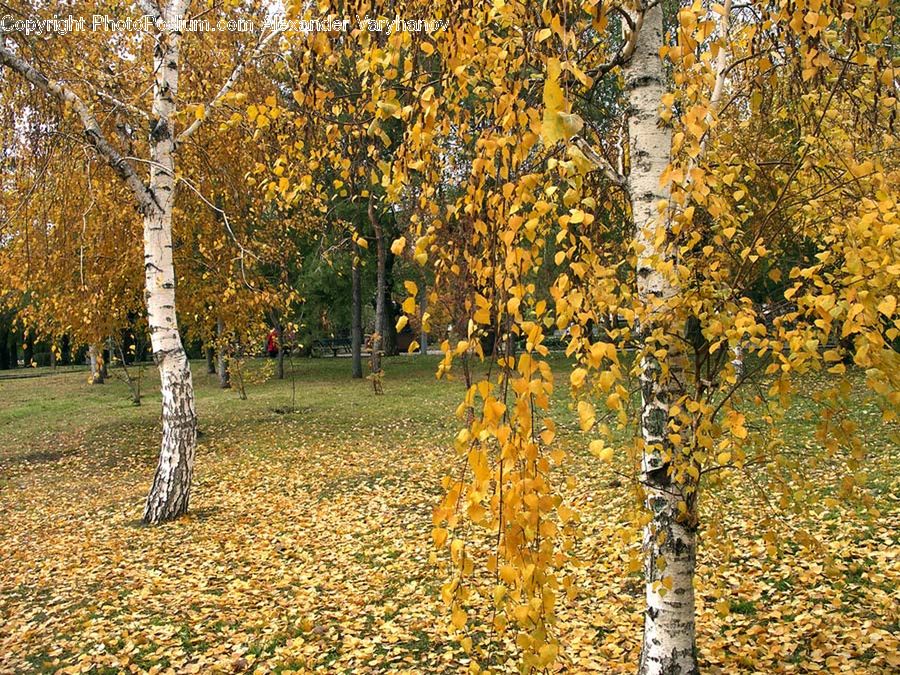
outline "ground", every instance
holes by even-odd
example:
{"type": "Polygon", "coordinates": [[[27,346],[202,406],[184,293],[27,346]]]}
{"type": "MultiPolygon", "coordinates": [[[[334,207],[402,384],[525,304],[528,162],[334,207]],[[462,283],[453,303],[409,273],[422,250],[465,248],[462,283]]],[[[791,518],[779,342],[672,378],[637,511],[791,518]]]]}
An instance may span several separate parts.
{"type": "MultiPolygon", "coordinates": [[[[123,382],[89,386],[83,369],[0,383],[0,672],[460,672],[470,660],[447,630],[448,617],[438,594],[447,574],[433,561],[431,512],[440,495],[440,477],[459,464],[452,449],[461,384],[435,381],[433,357],[399,357],[388,361],[384,396],[373,396],[369,382],[351,380],[346,359],[297,360],[293,380],[250,383],[246,402],[219,388],[200,362],[194,364],[201,434],[190,516],[158,528],[141,527],[139,519],[156,460],[159,410],[152,369],[146,375],[144,405],[132,407],[123,382]]],[[[856,411],[866,430],[870,490],[880,513],[873,517],[840,502],[778,517],[782,535],[767,553],[761,525],[769,507],[766,492],[727,479],[704,503],[705,524],[698,573],[698,641],[704,673],[889,673],[898,669],[898,535],[900,524],[896,434],[880,421],[869,401],[861,400],[856,411]]],[[[562,390],[557,406],[563,444],[572,450],[567,470],[579,480],[569,496],[581,512],[585,530],[580,544],[579,595],[559,612],[563,672],[633,673],[640,639],[640,573],[628,565],[637,550],[633,531],[624,521],[631,495],[609,467],[590,458],[562,390]]],[[[815,453],[811,421],[798,414],[787,426],[800,448],[815,453]]],[[[495,670],[514,670],[516,662],[507,642],[493,638],[495,670]]]]}

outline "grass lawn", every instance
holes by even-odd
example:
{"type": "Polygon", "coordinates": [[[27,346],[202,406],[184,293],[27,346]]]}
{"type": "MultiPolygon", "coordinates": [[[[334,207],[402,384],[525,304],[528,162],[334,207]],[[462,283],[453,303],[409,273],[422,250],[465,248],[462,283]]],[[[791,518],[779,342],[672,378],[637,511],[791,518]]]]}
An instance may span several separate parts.
{"type": "MultiPolygon", "coordinates": [[[[250,384],[248,401],[218,387],[201,362],[193,364],[201,429],[190,515],[155,529],[138,524],[158,451],[159,398],[153,368],[147,370],[144,405],[134,408],[121,381],[89,387],[84,370],[0,382],[0,672],[376,672],[457,673],[470,661],[448,632],[447,619],[438,591],[447,573],[433,561],[431,512],[441,493],[440,478],[458,465],[452,445],[462,384],[435,380],[436,357],[388,359],[384,396],[374,396],[369,382],[350,380],[347,358],[296,361],[296,410],[290,413],[291,379],[250,384]]],[[[698,641],[704,673],[893,673],[898,667],[900,487],[896,430],[881,423],[871,402],[861,397],[854,413],[865,430],[869,487],[881,515],[865,518],[855,505],[839,503],[768,517],[765,483],[725,478],[703,505],[705,529],[698,569],[698,641]],[[762,520],[781,526],[777,551],[766,553],[762,520]]],[[[583,516],[578,596],[559,610],[565,672],[633,673],[639,650],[642,587],[640,572],[628,571],[638,543],[629,516],[632,493],[609,468],[590,457],[562,387],[555,405],[562,445],[571,451],[566,470],[578,479],[566,495],[583,516]]],[[[812,418],[801,409],[785,425],[798,447],[816,454],[812,418]]],[[[507,640],[491,636],[496,670],[514,670],[516,661],[507,640]]],[[[828,493],[836,480],[823,463],[821,490],[828,493]]]]}

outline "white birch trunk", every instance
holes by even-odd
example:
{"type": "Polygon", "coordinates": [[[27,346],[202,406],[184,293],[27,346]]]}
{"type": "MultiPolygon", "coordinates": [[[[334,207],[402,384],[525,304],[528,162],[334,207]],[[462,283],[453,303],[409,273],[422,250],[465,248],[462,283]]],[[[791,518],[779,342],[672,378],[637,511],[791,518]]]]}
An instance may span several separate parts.
{"type": "MultiPolygon", "coordinates": [[[[693,578],[696,552],[696,532],[691,523],[679,522],[678,503],[684,500],[682,487],[673,483],[669,468],[673,450],[666,436],[670,405],[676,396],[675,379],[683,357],[670,349],[666,362],[670,374],[665,377],[663,365],[652,355],[642,361],[641,386],[642,392],[641,431],[645,449],[642,464],[642,478],[651,519],[644,531],[644,555],[646,604],[643,641],[639,670],[640,675],[688,675],[698,672],[695,645],[693,578]]],[[[631,166],[628,182],[637,243],[642,249],[638,257],[638,294],[645,307],[660,307],[679,292],[670,279],[661,272],[658,264],[666,254],[665,245],[659,245],[656,232],[667,224],[667,213],[660,214],[660,203],[668,200],[668,190],[660,185],[660,179],[670,160],[671,129],[659,120],[658,111],[666,86],[666,75],[658,53],[663,41],[662,9],[658,3],[635,22],[639,31],[635,51],[625,71],[625,86],[628,105],[628,130],[631,166]]],[[[640,335],[645,344],[652,339],[653,330],[665,321],[662,308],[645,315],[640,335]]]]}
{"type": "MultiPolygon", "coordinates": [[[[153,354],[161,379],[163,432],[159,460],[152,486],[147,498],[143,519],[146,523],[155,524],[178,517],[188,510],[196,444],[196,418],[191,370],[178,328],[175,301],[175,279],[172,244],[172,220],[175,192],[175,149],[174,126],[175,102],[177,98],[181,33],[177,30],[161,32],[154,53],[154,83],[150,141],[151,162],[149,188],[153,201],[144,212],[143,224],[146,304],[153,354]]],[[[165,10],[171,25],[183,18],[187,8],[187,1],[175,0],[165,10]]]]}
{"type": "Polygon", "coordinates": [[[732,348],[733,354],[733,358],[731,362],[735,370],[736,376],[740,378],[744,375],[744,356],[742,344],[737,344],[732,348]]]}
{"type": "Polygon", "coordinates": [[[104,376],[102,367],[100,361],[99,351],[97,345],[93,344],[90,344],[88,349],[91,377],[91,384],[102,384],[104,381],[104,376]]]}

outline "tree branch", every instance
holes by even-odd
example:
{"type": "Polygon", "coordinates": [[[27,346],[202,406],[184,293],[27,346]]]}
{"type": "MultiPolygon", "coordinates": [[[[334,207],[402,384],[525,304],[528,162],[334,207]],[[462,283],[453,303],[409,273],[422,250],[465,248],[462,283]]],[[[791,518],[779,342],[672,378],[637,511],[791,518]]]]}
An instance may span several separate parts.
{"type": "Polygon", "coordinates": [[[76,93],[60,82],[52,80],[25,61],[12,53],[0,45],[0,64],[14,71],[41,91],[54,98],[63,105],[71,106],[81,121],[87,141],[107,162],[131,190],[137,200],[140,210],[146,211],[154,207],[155,201],[148,188],[138,175],[134,168],[107,140],[96,119],[82,100],[76,93]]]}
{"type": "Polygon", "coordinates": [[[204,105],[202,115],[195,120],[177,136],[176,146],[188,139],[201,125],[220,104],[225,97],[232,89],[241,76],[247,65],[258,59],[263,50],[281,31],[275,30],[260,40],[248,58],[238,63],[217,93],[208,103],[204,105]]]}
{"type": "Polygon", "coordinates": [[[626,188],[627,183],[626,178],[622,175],[601,155],[594,150],[584,139],[579,136],[572,137],[572,142],[592,165],[594,169],[602,172],[605,178],[621,188],[626,188]]]}

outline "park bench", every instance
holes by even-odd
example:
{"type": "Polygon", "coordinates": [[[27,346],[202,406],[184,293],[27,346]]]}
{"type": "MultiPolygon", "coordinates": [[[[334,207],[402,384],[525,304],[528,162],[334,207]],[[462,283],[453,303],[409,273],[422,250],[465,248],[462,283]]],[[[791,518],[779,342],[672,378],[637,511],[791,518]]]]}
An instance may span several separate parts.
{"type": "Polygon", "coordinates": [[[313,344],[311,352],[313,356],[322,356],[330,350],[335,359],[339,353],[351,353],[351,342],[350,338],[328,338],[316,340],[313,344]]]}

